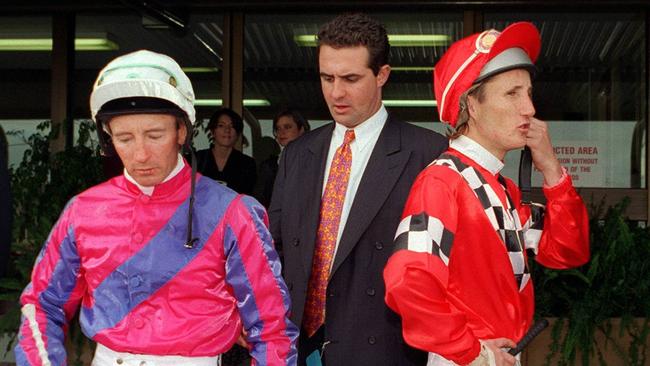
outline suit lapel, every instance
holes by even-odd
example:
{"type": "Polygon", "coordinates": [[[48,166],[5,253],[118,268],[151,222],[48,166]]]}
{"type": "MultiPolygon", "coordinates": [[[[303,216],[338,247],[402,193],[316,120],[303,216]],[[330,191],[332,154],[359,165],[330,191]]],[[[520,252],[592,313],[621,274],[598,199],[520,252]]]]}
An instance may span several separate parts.
{"type": "MultiPolygon", "coordinates": [[[[303,186],[305,194],[304,208],[300,213],[304,218],[302,227],[303,233],[302,238],[307,239],[300,245],[301,251],[301,255],[306,277],[310,275],[318,228],[324,175],[329,147],[334,128],[334,122],[332,124],[322,129],[319,135],[315,136],[314,140],[308,145],[308,156],[303,160],[304,164],[301,167],[301,171],[306,173],[300,175],[304,177],[303,186]]],[[[299,192],[288,192],[288,194],[299,194],[299,192]]]]}
{"type": "Polygon", "coordinates": [[[380,135],[366,167],[357,191],[339,244],[330,275],[331,277],[350,253],[370,224],[390,194],[410,156],[410,151],[401,149],[401,133],[399,125],[389,115],[388,119],[380,135]]]}

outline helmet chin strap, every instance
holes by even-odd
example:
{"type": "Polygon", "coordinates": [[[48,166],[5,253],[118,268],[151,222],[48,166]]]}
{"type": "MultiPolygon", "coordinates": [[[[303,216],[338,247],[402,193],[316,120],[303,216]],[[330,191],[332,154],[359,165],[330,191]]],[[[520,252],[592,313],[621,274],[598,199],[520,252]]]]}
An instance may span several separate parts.
{"type": "Polygon", "coordinates": [[[188,249],[192,249],[199,238],[194,237],[192,232],[193,210],[195,192],[196,168],[196,158],[193,150],[191,147],[189,141],[192,140],[188,138],[184,145],[190,152],[191,178],[191,189],[189,201],[188,213],[187,236],[187,240],[183,247],[188,249]]]}

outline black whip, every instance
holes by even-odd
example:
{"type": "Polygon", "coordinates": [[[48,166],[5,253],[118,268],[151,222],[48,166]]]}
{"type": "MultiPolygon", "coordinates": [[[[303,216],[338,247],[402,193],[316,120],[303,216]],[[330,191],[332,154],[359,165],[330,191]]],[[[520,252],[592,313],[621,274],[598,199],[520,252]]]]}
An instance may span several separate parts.
{"type": "Polygon", "coordinates": [[[520,353],[531,341],[549,325],[548,319],[541,319],[534,324],[527,332],[521,340],[517,343],[516,347],[509,350],[508,353],[514,356],[520,353]]]}
{"type": "Polygon", "coordinates": [[[519,174],[518,185],[521,192],[522,202],[526,203],[530,203],[531,199],[531,186],[532,164],[532,154],[530,148],[526,145],[521,152],[519,168],[519,174]]]}
{"type": "Polygon", "coordinates": [[[196,172],[196,158],[194,153],[191,147],[189,147],[191,158],[191,188],[189,200],[188,215],[187,236],[187,240],[183,247],[191,250],[199,239],[193,236],[192,227],[192,222],[195,190],[196,172]]]}

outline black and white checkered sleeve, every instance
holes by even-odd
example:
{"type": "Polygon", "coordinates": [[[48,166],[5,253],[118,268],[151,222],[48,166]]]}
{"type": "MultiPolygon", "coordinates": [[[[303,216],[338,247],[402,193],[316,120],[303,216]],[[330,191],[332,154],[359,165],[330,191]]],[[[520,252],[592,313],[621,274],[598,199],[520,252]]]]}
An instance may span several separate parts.
{"type": "Polygon", "coordinates": [[[530,254],[531,250],[537,256],[539,243],[542,235],[544,223],[545,206],[537,203],[531,203],[530,206],[531,213],[529,218],[523,226],[525,247],[530,254]]]}
{"type": "Polygon", "coordinates": [[[446,229],[441,221],[437,218],[429,216],[423,212],[418,214],[405,217],[400,223],[397,230],[395,238],[395,250],[405,249],[418,252],[430,253],[441,258],[445,265],[448,265],[449,258],[454,237],[453,233],[446,229]]]}

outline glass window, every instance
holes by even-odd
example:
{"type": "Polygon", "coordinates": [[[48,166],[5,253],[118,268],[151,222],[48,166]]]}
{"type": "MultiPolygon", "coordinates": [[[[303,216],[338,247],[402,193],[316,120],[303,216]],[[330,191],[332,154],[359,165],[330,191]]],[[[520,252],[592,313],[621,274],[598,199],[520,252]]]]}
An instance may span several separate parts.
{"type": "MultiPolygon", "coordinates": [[[[7,144],[7,162],[9,167],[17,167],[22,160],[25,152],[28,148],[27,139],[32,135],[38,131],[37,126],[48,118],[44,118],[42,119],[4,119],[0,120],[0,127],[4,132],[7,144]]],[[[49,128],[40,133],[45,134],[49,133],[49,128]]]]}
{"type": "MultiPolygon", "coordinates": [[[[485,27],[501,30],[510,23],[521,20],[532,21],[540,30],[542,38],[542,49],[537,63],[538,71],[534,81],[534,99],[538,118],[548,122],[557,156],[572,176],[576,187],[626,188],[645,188],[646,109],[646,44],[645,23],[643,13],[602,13],[598,14],[560,13],[515,14],[487,13],[485,17],[485,27]]],[[[516,172],[518,154],[509,154],[506,174],[513,176],[516,172]]],[[[539,187],[542,183],[541,174],[536,174],[532,182],[539,187]]]]}
{"type": "Polygon", "coordinates": [[[119,14],[102,15],[96,14],[84,14],[77,16],[76,39],[93,38],[106,40],[110,46],[103,50],[76,52],[75,90],[75,115],[81,117],[89,117],[88,100],[96,77],[100,69],[117,56],[141,49],[146,49],[165,54],[175,59],[182,67],[192,82],[196,98],[197,122],[198,135],[195,139],[195,146],[199,149],[208,147],[209,141],[202,128],[208,124],[204,122],[220,104],[222,75],[221,70],[223,58],[222,48],[223,42],[222,15],[194,14],[184,18],[178,15],[185,29],[178,28],[143,11],[142,13],[130,12],[119,14]]]}
{"type": "MultiPolygon", "coordinates": [[[[297,109],[309,120],[312,130],[332,120],[321,93],[318,71],[318,63],[314,37],[322,24],[339,14],[251,14],[246,16],[245,31],[244,99],[250,104],[247,108],[259,121],[263,136],[272,136],[272,120],[275,114],[284,108],[291,107],[297,109]],[[267,105],[260,107],[249,106],[253,100],[264,100],[267,105]]],[[[390,14],[378,13],[369,14],[384,24],[391,38],[390,62],[392,69],[389,81],[383,90],[383,97],[388,109],[402,119],[424,125],[428,128],[444,129],[440,123],[431,123],[437,119],[432,88],[432,74],[433,66],[451,43],[462,37],[463,20],[462,13],[429,13],[425,14],[401,13],[390,14]],[[428,40],[414,40],[412,36],[428,35],[428,40]]]]}
{"type": "Polygon", "coordinates": [[[47,43],[51,39],[52,29],[52,19],[48,16],[1,16],[0,21],[0,66],[0,125],[7,134],[9,165],[16,164],[21,161],[26,145],[21,137],[15,133],[22,131],[27,136],[31,135],[36,129],[38,123],[48,119],[50,114],[50,87],[52,59],[51,54],[51,44],[47,43]]]}

